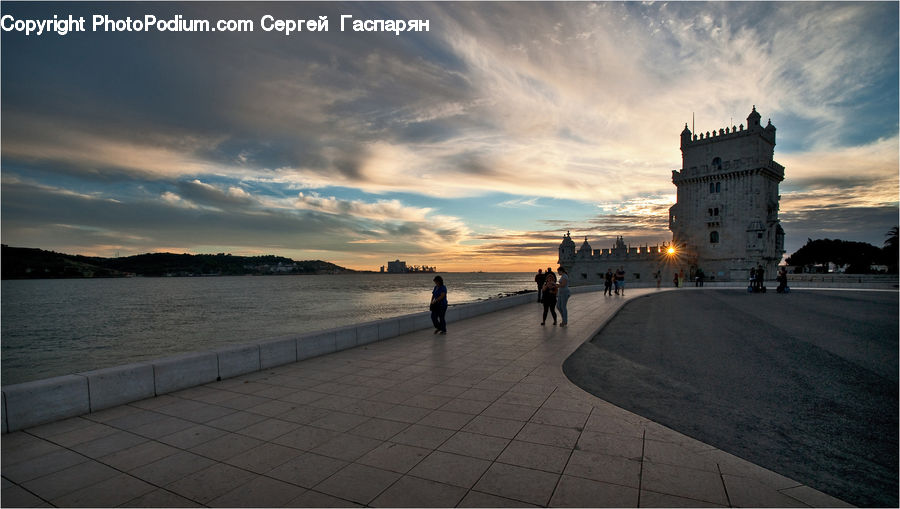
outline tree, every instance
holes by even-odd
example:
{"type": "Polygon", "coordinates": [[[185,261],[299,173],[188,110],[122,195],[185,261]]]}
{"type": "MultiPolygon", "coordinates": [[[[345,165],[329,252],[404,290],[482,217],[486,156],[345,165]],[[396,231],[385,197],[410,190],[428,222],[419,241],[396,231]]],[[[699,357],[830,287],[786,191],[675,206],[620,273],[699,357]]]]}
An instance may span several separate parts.
{"type": "Polygon", "coordinates": [[[796,252],[786,259],[787,265],[810,266],[826,266],[830,263],[846,268],[845,273],[866,273],[871,272],[871,265],[879,263],[883,258],[883,251],[877,247],[867,243],[834,239],[808,239],[807,243],[796,252]]]}
{"type": "Polygon", "coordinates": [[[898,270],[898,226],[895,226],[886,233],[886,239],[883,246],[884,262],[889,268],[889,272],[896,273],[898,270]]]}

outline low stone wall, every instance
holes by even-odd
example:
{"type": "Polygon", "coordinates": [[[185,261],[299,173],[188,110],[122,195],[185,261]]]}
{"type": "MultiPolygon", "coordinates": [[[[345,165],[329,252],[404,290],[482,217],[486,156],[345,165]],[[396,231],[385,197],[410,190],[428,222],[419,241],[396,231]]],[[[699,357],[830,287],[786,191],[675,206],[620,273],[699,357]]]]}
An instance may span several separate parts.
{"type": "MultiPolygon", "coordinates": [[[[224,347],[213,351],[189,353],[136,364],[125,365],[2,387],[2,432],[7,433],[172,392],[387,339],[432,327],[429,311],[300,335],[276,338],[243,345],[224,347]]],[[[537,295],[534,292],[452,306],[447,311],[447,322],[452,322],[536,301],[537,295]]],[[[573,287],[573,293],[602,290],[602,286],[573,287]]]]}

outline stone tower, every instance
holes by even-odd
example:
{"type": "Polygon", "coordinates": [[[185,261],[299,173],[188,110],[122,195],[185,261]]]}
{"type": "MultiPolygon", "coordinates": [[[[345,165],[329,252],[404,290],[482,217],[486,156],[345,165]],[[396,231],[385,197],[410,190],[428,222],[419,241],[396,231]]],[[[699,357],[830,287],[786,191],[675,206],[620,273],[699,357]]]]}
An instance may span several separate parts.
{"type": "Polygon", "coordinates": [[[670,208],[669,226],[673,236],[673,241],[693,268],[698,267],[709,277],[716,279],[746,280],[752,267],[763,266],[768,280],[772,278],[784,252],[784,232],[779,223],[779,184],[784,178],[784,167],[773,160],[777,132],[770,120],[764,128],[760,123],[761,116],[754,107],[747,119],[747,127],[728,127],[711,132],[693,134],[686,125],[681,134],[682,170],[673,170],[672,180],[677,189],[676,204],[670,208]]]}

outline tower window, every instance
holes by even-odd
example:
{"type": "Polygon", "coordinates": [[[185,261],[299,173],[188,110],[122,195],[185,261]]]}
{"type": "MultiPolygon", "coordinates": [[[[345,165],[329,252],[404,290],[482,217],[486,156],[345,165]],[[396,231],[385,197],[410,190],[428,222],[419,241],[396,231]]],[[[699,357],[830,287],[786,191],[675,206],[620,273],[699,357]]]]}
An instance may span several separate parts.
{"type": "Polygon", "coordinates": [[[717,157],[712,160],[712,165],[713,169],[717,170],[721,170],[722,168],[722,162],[721,158],[717,157]]]}
{"type": "Polygon", "coordinates": [[[713,214],[714,216],[718,216],[719,214],[719,210],[718,208],[714,208],[713,210],[713,214]]]}
{"type": "Polygon", "coordinates": [[[716,231],[712,231],[709,235],[710,243],[718,243],[719,241],[719,233],[716,231]]]}
{"type": "Polygon", "coordinates": [[[719,182],[710,182],[709,185],[709,192],[712,193],[716,193],[720,192],[721,188],[721,183],[719,182]]]}
{"type": "Polygon", "coordinates": [[[715,185],[715,192],[720,192],[720,182],[716,182],[715,185]]]}

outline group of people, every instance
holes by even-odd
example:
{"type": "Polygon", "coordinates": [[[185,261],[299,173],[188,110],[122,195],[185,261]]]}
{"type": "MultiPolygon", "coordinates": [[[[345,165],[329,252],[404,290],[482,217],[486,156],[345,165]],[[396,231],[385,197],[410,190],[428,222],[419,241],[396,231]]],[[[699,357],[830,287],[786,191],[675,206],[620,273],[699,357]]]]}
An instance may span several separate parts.
{"type": "Polygon", "coordinates": [[[624,296],[625,280],[625,273],[624,269],[621,265],[614,273],[610,267],[604,275],[604,295],[613,295],[613,286],[616,295],[620,295],[624,296]]]}
{"type": "Polygon", "coordinates": [[[564,327],[568,325],[567,303],[571,293],[569,286],[569,278],[566,270],[560,266],[557,270],[559,277],[548,267],[545,273],[539,268],[535,279],[538,289],[538,297],[537,302],[543,304],[543,312],[541,326],[545,325],[548,313],[552,315],[553,325],[557,325],[557,318],[556,309],[559,309],[561,319],[560,326],[564,327]]]}

